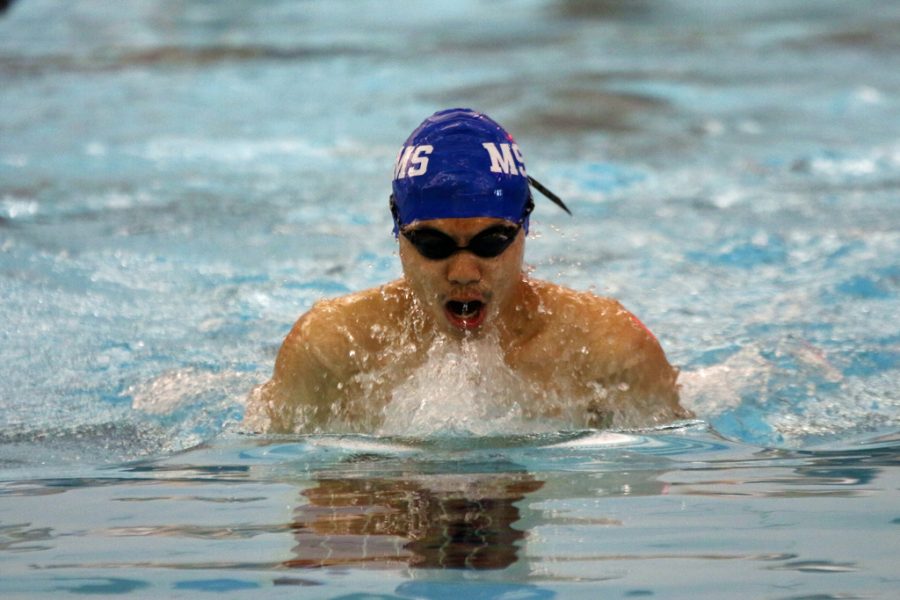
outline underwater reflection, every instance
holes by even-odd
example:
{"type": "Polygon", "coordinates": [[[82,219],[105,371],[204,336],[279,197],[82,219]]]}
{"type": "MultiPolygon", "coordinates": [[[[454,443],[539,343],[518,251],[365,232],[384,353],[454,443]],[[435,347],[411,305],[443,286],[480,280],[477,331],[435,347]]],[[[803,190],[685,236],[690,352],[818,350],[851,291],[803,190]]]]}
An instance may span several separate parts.
{"type": "Polygon", "coordinates": [[[312,568],[345,565],[389,568],[403,566],[419,568],[502,569],[517,561],[517,544],[526,534],[512,525],[521,518],[516,503],[543,486],[543,482],[524,472],[470,474],[435,474],[389,477],[320,478],[316,486],[303,491],[304,503],[296,508],[291,528],[298,544],[292,549],[295,557],[283,563],[290,568],[312,568]]]}

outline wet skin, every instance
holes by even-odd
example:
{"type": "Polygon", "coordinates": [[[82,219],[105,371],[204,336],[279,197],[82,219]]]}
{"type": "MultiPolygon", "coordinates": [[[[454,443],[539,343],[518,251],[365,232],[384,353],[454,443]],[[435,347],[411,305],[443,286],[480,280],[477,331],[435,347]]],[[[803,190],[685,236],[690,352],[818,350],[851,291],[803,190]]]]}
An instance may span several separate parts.
{"type": "MultiPolygon", "coordinates": [[[[424,258],[404,236],[398,238],[403,277],[380,287],[317,303],[299,319],[280,349],[272,379],[252,393],[247,412],[250,426],[277,432],[346,431],[375,432],[395,386],[415,373],[438,336],[461,343],[467,338],[494,339],[505,364],[523,383],[521,394],[524,413],[531,418],[563,419],[567,427],[639,426],[651,425],[691,416],[679,405],[676,375],[653,334],[615,300],[528,278],[523,272],[525,233],[520,230],[512,244],[497,257],[483,258],[463,249],[443,260],[424,258]]],[[[410,226],[435,228],[464,246],[485,229],[509,222],[492,218],[423,220],[410,226]]]]}

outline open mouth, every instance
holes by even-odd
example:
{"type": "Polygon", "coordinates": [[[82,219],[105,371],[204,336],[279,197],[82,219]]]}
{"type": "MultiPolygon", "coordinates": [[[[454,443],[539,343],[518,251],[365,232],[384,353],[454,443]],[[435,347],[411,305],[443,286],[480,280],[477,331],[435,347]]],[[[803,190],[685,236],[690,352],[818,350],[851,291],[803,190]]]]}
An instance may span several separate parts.
{"type": "Polygon", "coordinates": [[[451,323],[458,328],[465,330],[469,330],[474,329],[480,326],[484,320],[486,311],[484,302],[477,300],[462,301],[456,300],[451,300],[446,303],[445,308],[447,316],[451,323]]]}

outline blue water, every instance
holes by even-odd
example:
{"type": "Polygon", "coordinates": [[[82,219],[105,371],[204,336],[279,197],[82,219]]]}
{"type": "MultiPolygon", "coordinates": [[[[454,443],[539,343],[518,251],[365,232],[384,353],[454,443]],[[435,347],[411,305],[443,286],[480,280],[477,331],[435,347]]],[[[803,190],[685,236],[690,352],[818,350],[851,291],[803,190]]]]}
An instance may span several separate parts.
{"type": "Polygon", "coordinates": [[[135,597],[257,596],[447,598],[894,598],[898,584],[900,384],[900,5],[894,2],[709,1],[345,2],[80,1],[19,0],[0,15],[0,432],[0,596],[128,595],[135,597]],[[386,202],[392,162],[406,133],[437,108],[461,105],[485,110],[517,134],[531,173],[563,197],[577,218],[539,204],[525,256],[535,276],[617,297],[653,329],[682,375],[682,397],[700,421],[661,431],[503,435],[489,438],[265,437],[241,431],[247,391],[268,377],[279,344],[295,319],[317,299],[368,287],[400,275],[386,202]]]}

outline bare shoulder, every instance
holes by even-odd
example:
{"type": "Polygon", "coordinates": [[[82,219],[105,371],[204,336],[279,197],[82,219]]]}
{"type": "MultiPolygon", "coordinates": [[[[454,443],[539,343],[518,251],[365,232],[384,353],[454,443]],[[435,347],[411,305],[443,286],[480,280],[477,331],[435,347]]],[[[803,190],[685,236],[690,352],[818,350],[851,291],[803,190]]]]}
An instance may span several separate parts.
{"type": "Polygon", "coordinates": [[[551,316],[546,330],[554,340],[560,356],[566,356],[570,371],[578,374],[582,384],[613,391],[605,398],[603,411],[621,412],[626,405],[634,407],[636,413],[651,417],[653,421],[689,416],[688,412],[681,408],[678,402],[677,371],[669,362],[658,340],[646,326],[617,300],[542,282],[538,286],[539,295],[551,316]]]}
{"type": "Polygon", "coordinates": [[[279,351],[271,379],[259,388],[251,402],[256,405],[256,411],[264,413],[269,419],[268,429],[272,431],[293,431],[299,427],[310,430],[326,422],[333,406],[339,406],[348,381],[360,370],[360,357],[367,349],[376,350],[378,343],[377,334],[383,327],[384,320],[401,309],[404,296],[402,286],[394,282],[386,285],[337,298],[319,301],[298,319],[286,337],[279,351]]]}
{"type": "Polygon", "coordinates": [[[354,369],[351,350],[375,345],[378,334],[395,313],[403,310],[403,304],[406,294],[401,282],[392,282],[382,286],[365,290],[341,297],[319,301],[297,320],[284,342],[276,364],[276,375],[279,369],[279,363],[284,363],[286,367],[299,360],[317,363],[339,376],[344,376],[354,369]]]}
{"type": "Polygon", "coordinates": [[[556,335],[586,347],[595,358],[603,358],[617,363],[634,361],[644,354],[663,354],[656,338],[642,322],[616,299],[600,296],[590,292],[578,291],[551,283],[538,282],[539,294],[551,318],[550,327],[556,335]]]}

